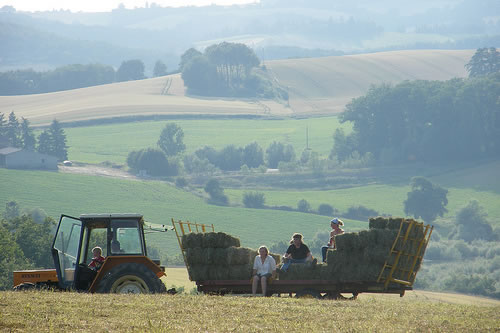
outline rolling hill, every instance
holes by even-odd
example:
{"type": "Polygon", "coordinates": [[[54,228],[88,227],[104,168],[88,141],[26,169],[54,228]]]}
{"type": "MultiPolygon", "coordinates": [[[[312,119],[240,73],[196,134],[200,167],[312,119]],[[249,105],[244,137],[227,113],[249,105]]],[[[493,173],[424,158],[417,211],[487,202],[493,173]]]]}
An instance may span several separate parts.
{"type": "Polygon", "coordinates": [[[0,96],[0,113],[8,114],[13,110],[17,116],[29,119],[32,125],[39,126],[48,125],[54,118],[64,123],[107,118],[152,116],[156,115],[173,116],[202,115],[233,116],[296,116],[329,115],[341,112],[346,104],[353,98],[364,95],[372,84],[396,83],[406,80],[442,80],[467,76],[464,66],[473,54],[474,50],[410,50],[318,58],[277,60],[264,63],[267,73],[289,91],[289,105],[284,105],[272,100],[261,100],[210,98],[202,98],[195,96],[186,96],[182,80],[179,74],[163,77],[98,86],[60,92],[35,95],[11,96],[0,96]]]}

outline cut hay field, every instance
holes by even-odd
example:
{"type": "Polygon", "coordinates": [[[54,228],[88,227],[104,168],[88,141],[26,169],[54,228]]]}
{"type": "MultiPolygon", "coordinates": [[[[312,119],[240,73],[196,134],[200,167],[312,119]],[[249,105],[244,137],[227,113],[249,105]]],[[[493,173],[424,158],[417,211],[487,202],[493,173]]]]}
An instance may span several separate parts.
{"type": "Polygon", "coordinates": [[[467,73],[464,66],[474,54],[474,50],[407,50],[403,51],[397,51],[334,57],[294,59],[265,62],[280,83],[288,88],[290,99],[289,104],[294,113],[303,113],[310,114],[325,113],[329,114],[343,111],[345,105],[353,98],[365,94],[371,85],[386,83],[396,83],[406,80],[446,80],[456,77],[465,77],[467,73]]]}
{"type": "Polygon", "coordinates": [[[181,78],[179,74],[158,78],[104,85],[54,93],[20,96],[0,96],[0,112],[6,114],[14,111],[17,116],[29,119],[32,125],[47,125],[55,118],[61,122],[71,122],[110,118],[162,115],[167,116],[215,115],[220,116],[283,116],[329,114],[340,112],[351,99],[363,95],[371,85],[387,82],[394,83],[413,79],[440,80],[466,76],[464,66],[473,54],[475,50],[409,50],[333,57],[281,60],[264,62],[269,74],[288,90],[290,96],[289,107],[274,101],[239,100],[214,98],[199,98],[186,96],[181,78]]]}
{"type": "Polygon", "coordinates": [[[463,304],[447,301],[445,293],[440,299],[423,296],[407,297],[361,294],[356,301],[343,301],[303,299],[284,297],[247,297],[192,295],[146,295],[84,294],[45,292],[15,292],[5,291],[0,293],[0,331],[20,331],[59,332],[87,331],[92,332],[129,332],[136,331],[159,332],[287,332],[294,331],[317,332],[418,332],[426,331],[453,332],[493,332],[500,328],[500,302],[489,303],[477,301],[472,304],[463,304]]]}

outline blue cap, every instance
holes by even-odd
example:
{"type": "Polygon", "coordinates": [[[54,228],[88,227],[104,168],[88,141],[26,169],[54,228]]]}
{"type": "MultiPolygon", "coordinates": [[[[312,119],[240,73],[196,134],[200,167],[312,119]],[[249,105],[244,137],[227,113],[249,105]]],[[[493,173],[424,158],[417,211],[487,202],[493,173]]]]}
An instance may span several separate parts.
{"type": "Polygon", "coordinates": [[[339,224],[339,222],[338,218],[335,218],[330,221],[330,222],[335,224],[339,224]]]}

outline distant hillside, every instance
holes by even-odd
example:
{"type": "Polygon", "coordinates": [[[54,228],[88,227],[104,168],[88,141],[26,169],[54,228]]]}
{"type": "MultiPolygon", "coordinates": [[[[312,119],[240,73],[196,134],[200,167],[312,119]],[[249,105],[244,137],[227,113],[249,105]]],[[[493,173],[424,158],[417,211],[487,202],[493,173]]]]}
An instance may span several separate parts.
{"type": "Polygon", "coordinates": [[[369,89],[370,85],[384,83],[395,83],[407,80],[446,80],[456,77],[465,77],[467,73],[464,66],[474,54],[474,50],[411,50],[409,51],[397,51],[333,57],[282,60],[266,62],[267,66],[283,86],[288,87],[290,106],[294,113],[334,113],[341,112],[346,104],[354,97],[361,96],[369,89]]]}
{"type": "Polygon", "coordinates": [[[475,50],[440,50],[420,51],[400,51],[332,57],[282,60],[271,61],[264,63],[268,75],[287,88],[290,96],[289,107],[273,101],[236,100],[228,99],[186,97],[182,80],[179,74],[151,79],[111,84],[54,93],[24,96],[0,96],[0,112],[6,114],[14,111],[18,117],[24,117],[30,120],[33,125],[47,125],[55,118],[62,122],[70,122],[120,117],[131,117],[161,115],[214,115],[231,116],[235,115],[256,116],[299,116],[333,114],[340,112],[351,99],[363,95],[371,85],[389,82],[396,83],[405,80],[442,80],[467,76],[464,66],[473,54],[475,50]]]}
{"type": "MultiPolygon", "coordinates": [[[[122,61],[134,58],[140,58],[147,62],[152,63],[161,56],[157,52],[156,57],[149,56],[147,51],[118,46],[102,41],[94,41],[82,38],[83,39],[68,38],[52,32],[48,32],[25,25],[2,21],[0,16],[0,58],[0,67],[2,71],[19,68],[33,68],[37,70],[44,70],[51,69],[60,65],[73,64],[77,63],[82,64],[96,63],[109,64],[118,67],[122,61]]],[[[65,25],[60,27],[64,29],[65,25]]]]}

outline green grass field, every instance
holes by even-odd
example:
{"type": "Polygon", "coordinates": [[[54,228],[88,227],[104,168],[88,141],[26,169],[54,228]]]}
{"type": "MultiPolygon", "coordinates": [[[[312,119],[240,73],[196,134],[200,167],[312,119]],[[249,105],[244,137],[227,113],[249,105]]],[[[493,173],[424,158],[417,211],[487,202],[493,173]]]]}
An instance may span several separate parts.
{"type": "MultiPolygon", "coordinates": [[[[0,169],[0,181],[3,189],[0,193],[0,202],[4,208],[9,199],[17,201],[21,207],[31,208],[38,207],[44,209],[48,215],[58,219],[60,214],[78,216],[83,213],[142,213],[147,221],[154,223],[170,223],[171,219],[210,224],[214,224],[217,231],[224,231],[240,238],[243,246],[255,248],[262,244],[271,244],[288,239],[293,232],[302,232],[307,239],[311,239],[316,232],[328,230],[328,217],[310,214],[272,210],[250,209],[239,207],[221,207],[206,204],[203,199],[163,182],[155,181],[137,181],[51,172],[10,170],[0,169]]],[[[148,241],[170,254],[180,254],[174,232],[148,234],[148,241]]],[[[367,223],[352,221],[345,230],[353,231],[368,227],[367,223]]]]}
{"type": "MultiPolygon", "coordinates": [[[[231,144],[242,147],[255,141],[265,150],[273,141],[293,144],[298,157],[306,146],[306,128],[309,135],[309,147],[323,155],[328,155],[333,145],[333,132],[339,127],[344,128],[347,133],[351,130],[351,124],[339,124],[337,117],[324,117],[303,119],[255,120],[248,119],[176,120],[169,121],[177,123],[183,130],[187,153],[191,153],[206,145],[219,149],[231,144]]],[[[155,147],[162,131],[168,121],[145,121],[129,123],[65,129],[69,147],[68,158],[72,160],[89,163],[100,163],[106,161],[125,165],[128,153],[134,150],[150,147],[155,147]]]]}
{"type": "MultiPolygon", "coordinates": [[[[0,169],[0,182],[2,186],[0,193],[0,202],[3,207],[9,200],[16,200],[22,207],[29,208],[39,207],[43,209],[51,216],[57,219],[61,213],[77,216],[83,213],[128,212],[136,212],[144,214],[147,220],[154,223],[168,223],[172,219],[216,225],[216,230],[230,233],[240,238],[243,246],[256,247],[262,244],[270,245],[286,239],[294,232],[302,232],[307,239],[312,239],[316,232],[328,230],[328,217],[311,214],[262,209],[248,209],[241,206],[241,200],[244,190],[226,190],[231,203],[241,207],[222,207],[209,205],[201,198],[191,193],[176,188],[168,183],[157,181],[128,180],[53,172],[12,170],[0,169]]],[[[285,205],[296,207],[298,200],[307,199],[315,210],[320,203],[327,203],[342,211],[353,205],[363,205],[383,213],[404,217],[403,203],[409,190],[408,186],[399,186],[381,184],[326,191],[264,191],[267,205],[285,205]]],[[[472,198],[476,198],[486,210],[492,223],[498,226],[500,194],[493,192],[462,188],[449,188],[448,216],[452,216],[472,198]]],[[[149,241],[162,250],[177,254],[178,250],[175,235],[169,234],[148,234],[149,241]]],[[[367,227],[367,223],[363,222],[346,220],[346,231],[356,231],[367,227]]]]}
{"type": "Polygon", "coordinates": [[[134,331],[161,332],[287,332],[294,331],[317,332],[435,332],[490,332],[498,330],[500,324],[498,303],[459,304],[452,302],[443,293],[441,300],[425,297],[406,297],[362,294],[356,301],[339,301],[274,297],[267,298],[187,295],[148,295],[84,294],[45,292],[5,292],[0,292],[0,331],[10,331],[67,332],[83,331],[100,332],[130,332],[134,331]]]}

